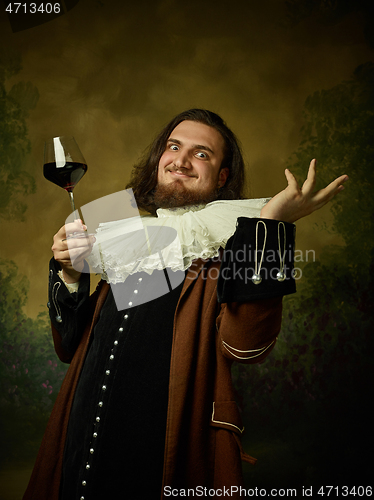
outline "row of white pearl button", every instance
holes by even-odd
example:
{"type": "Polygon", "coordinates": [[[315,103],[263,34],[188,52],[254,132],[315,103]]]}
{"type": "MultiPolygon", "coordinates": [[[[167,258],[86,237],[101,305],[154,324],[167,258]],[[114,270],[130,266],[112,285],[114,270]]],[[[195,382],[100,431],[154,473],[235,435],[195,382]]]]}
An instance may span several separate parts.
{"type": "MultiPolygon", "coordinates": [[[[95,430],[92,435],[93,439],[89,450],[90,455],[93,455],[95,450],[92,444],[99,434],[95,430]]],[[[113,348],[111,350],[112,354],[110,354],[109,359],[110,362],[114,360],[114,355],[113,353],[119,344],[119,340],[115,340],[113,344],[113,348]]],[[[100,417],[98,414],[95,419],[94,427],[97,427],[100,421],[100,417]]],[[[103,394],[107,390],[107,386],[105,382],[101,388],[103,394]]],[[[108,367],[105,371],[105,376],[110,376],[110,370],[108,367]]],[[[91,466],[88,460],[85,467],[88,472],[91,466]]],[[[104,404],[103,401],[99,401],[98,406],[101,410],[104,404]]],[[[81,484],[84,488],[87,484],[87,480],[83,479],[81,484]]],[[[118,333],[123,333],[124,329],[122,326],[118,329],[118,333]]],[[[129,315],[125,314],[123,319],[126,321],[129,317],[129,315]]],[[[81,496],[79,500],[85,500],[85,496],[81,496]]],[[[138,283],[142,282],[142,278],[138,278],[138,283]]],[[[139,294],[137,289],[133,291],[135,294],[139,294]]],[[[132,301],[130,301],[129,304],[130,308],[132,305],[132,301]]]]}

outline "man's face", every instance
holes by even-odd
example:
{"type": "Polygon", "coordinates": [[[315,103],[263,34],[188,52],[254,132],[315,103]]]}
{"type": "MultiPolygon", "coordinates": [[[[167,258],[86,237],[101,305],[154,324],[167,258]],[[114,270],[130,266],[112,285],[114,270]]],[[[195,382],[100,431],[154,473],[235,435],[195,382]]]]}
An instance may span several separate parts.
{"type": "Polygon", "coordinates": [[[158,206],[165,207],[173,207],[207,202],[216,199],[218,188],[222,187],[225,183],[229,172],[228,168],[220,169],[224,156],[224,140],[220,133],[215,129],[202,123],[186,120],[175,127],[167,141],[166,148],[160,159],[158,169],[158,182],[155,195],[155,201],[158,206]]]}

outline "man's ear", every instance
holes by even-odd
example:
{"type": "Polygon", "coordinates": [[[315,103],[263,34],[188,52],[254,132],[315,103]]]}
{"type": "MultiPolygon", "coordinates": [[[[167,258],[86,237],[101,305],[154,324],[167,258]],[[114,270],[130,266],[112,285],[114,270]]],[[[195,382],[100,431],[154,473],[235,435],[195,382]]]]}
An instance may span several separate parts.
{"type": "Polygon", "coordinates": [[[220,170],[218,180],[218,188],[219,188],[223,187],[228,177],[229,173],[229,168],[225,167],[220,170]]]}

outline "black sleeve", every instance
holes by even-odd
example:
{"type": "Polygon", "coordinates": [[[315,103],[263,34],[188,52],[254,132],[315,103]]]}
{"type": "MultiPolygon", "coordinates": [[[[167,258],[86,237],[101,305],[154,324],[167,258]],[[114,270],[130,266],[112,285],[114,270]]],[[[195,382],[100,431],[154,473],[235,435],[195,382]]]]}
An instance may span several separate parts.
{"type": "Polygon", "coordinates": [[[294,293],[296,289],[293,269],[295,237],[295,225],[277,220],[239,217],[237,223],[237,228],[234,234],[228,241],[224,252],[218,281],[217,292],[219,303],[236,302],[245,302],[259,299],[276,297],[294,293]]]}
{"type": "Polygon", "coordinates": [[[88,272],[83,272],[81,276],[78,291],[71,294],[57,272],[61,269],[58,263],[52,257],[49,267],[49,298],[48,305],[50,318],[53,325],[61,336],[63,349],[72,353],[76,350],[83,332],[84,326],[86,324],[88,311],[90,286],[90,276],[88,272]]]}

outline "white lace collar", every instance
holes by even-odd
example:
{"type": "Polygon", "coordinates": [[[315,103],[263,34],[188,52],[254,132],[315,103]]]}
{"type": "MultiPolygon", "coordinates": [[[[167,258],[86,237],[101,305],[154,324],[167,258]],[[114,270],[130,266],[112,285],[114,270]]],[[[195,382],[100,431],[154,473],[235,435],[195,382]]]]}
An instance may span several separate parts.
{"type": "Polygon", "coordinates": [[[268,199],[249,199],[245,200],[218,200],[205,205],[201,205],[171,209],[157,209],[157,217],[149,216],[132,218],[100,224],[96,234],[96,240],[91,254],[87,259],[93,271],[101,273],[106,280],[111,283],[123,282],[131,274],[142,271],[150,274],[156,269],[169,268],[174,271],[185,270],[198,258],[208,259],[217,256],[220,248],[224,248],[228,239],[235,233],[237,217],[259,217],[262,207],[267,203],[268,199]]]}

